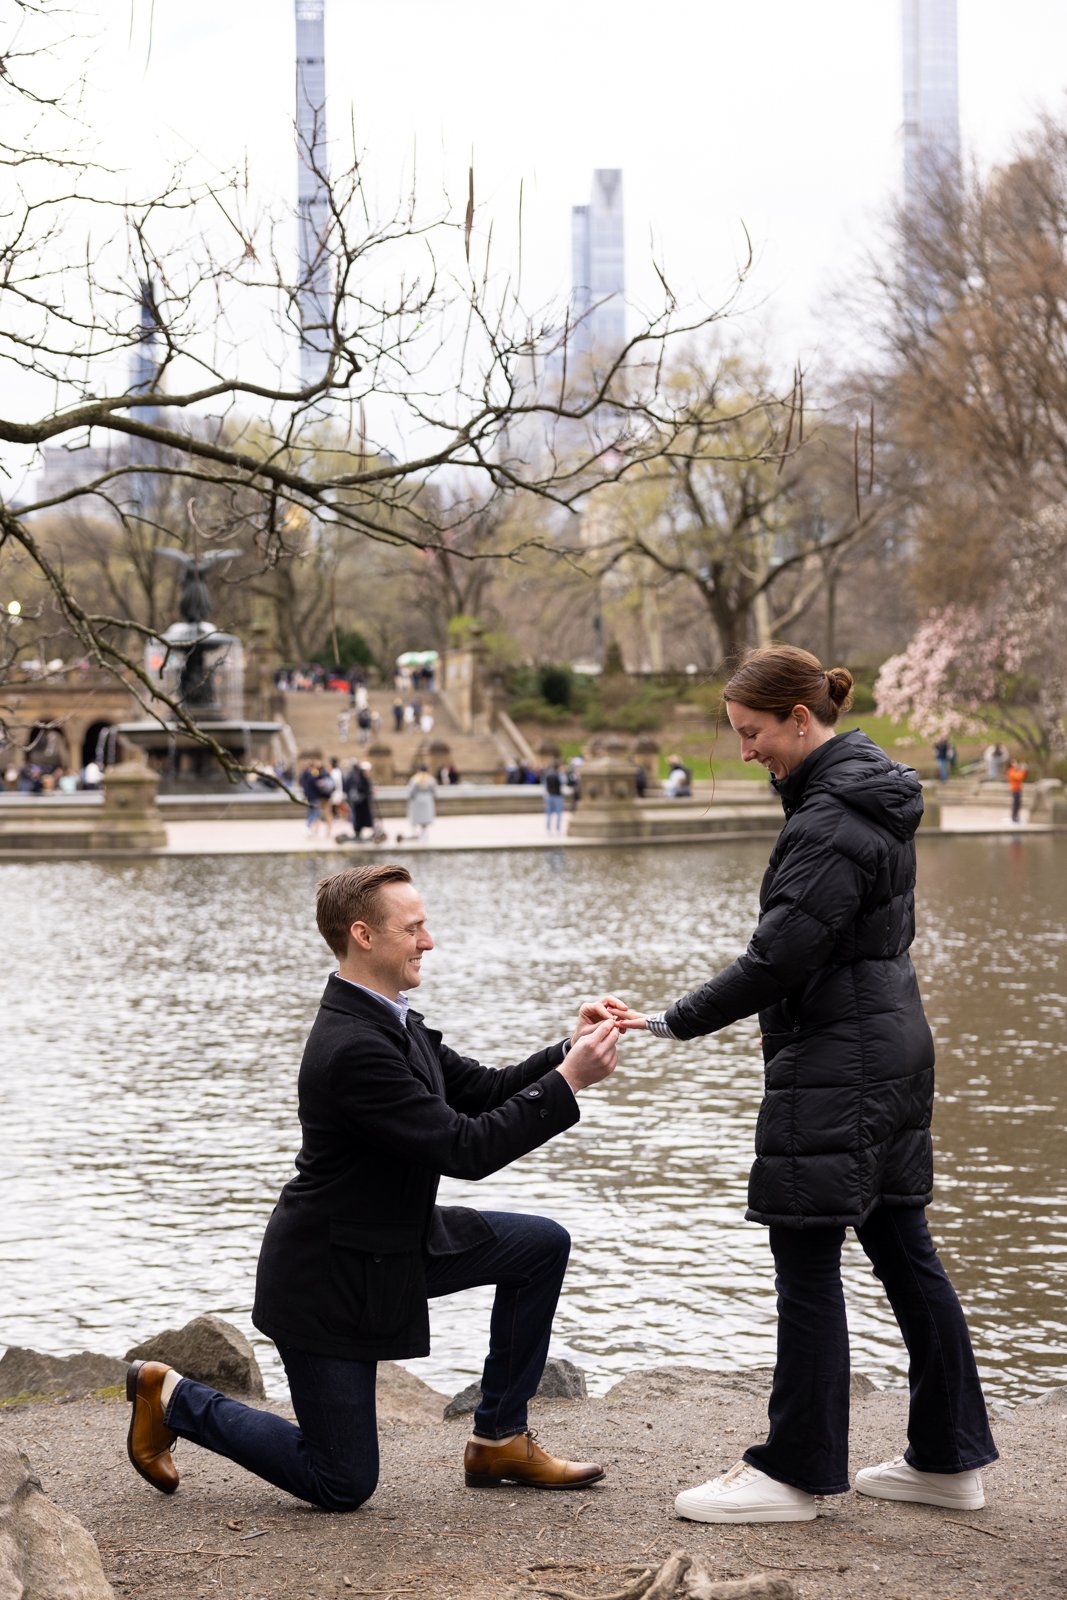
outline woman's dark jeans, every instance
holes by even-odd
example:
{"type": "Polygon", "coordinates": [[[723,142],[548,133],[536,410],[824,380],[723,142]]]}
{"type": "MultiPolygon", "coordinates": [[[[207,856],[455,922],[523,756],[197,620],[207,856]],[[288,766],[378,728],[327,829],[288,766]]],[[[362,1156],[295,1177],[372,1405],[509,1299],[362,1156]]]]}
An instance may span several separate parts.
{"type": "MultiPolygon", "coordinates": [[[[768,1441],[746,1451],[743,1459],[777,1480],[813,1494],[834,1494],[848,1491],[849,1343],[840,1269],[844,1227],[772,1228],[768,1230],[776,1267],[779,1314],[777,1360],[769,1405],[768,1441]]],[[[957,1297],[932,1243],[922,1208],[879,1206],[855,1232],[890,1301],[909,1354],[910,1404],[906,1461],[919,1470],[952,1474],[978,1468],[997,1459],[966,1323],[957,1297]]]]}
{"type": "MultiPolygon", "coordinates": [[[[297,1424],[226,1397],[201,1383],[186,1379],[176,1387],[164,1419],[175,1433],[235,1462],[285,1491],[330,1511],[352,1511],[369,1498],[377,1485],[379,1465],[375,1399],[376,1363],[321,1356],[280,1344],[297,1424]]],[[[553,1319],[569,1256],[570,1240],[566,1230],[547,1218],[507,1213],[482,1213],[493,1227],[495,1237],[467,1251],[425,1259],[427,1291],[431,1299],[483,1284],[497,1284],[490,1326],[490,1348],[482,1375],[482,1399],[474,1415],[474,1429],[484,1437],[503,1438],[526,1430],[528,1399],[535,1393],[545,1365],[553,1319]]]]}

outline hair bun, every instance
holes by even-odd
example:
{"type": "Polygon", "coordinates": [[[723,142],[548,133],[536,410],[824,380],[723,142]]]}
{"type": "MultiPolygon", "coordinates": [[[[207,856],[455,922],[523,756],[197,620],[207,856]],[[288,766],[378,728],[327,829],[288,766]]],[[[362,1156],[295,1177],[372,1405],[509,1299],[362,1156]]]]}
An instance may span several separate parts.
{"type": "Polygon", "coordinates": [[[835,667],[826,671],[829,695],[834,705],[841,709],[847,709],[851,702],[854,680],[848,669],[840,667],[835,667]]]}

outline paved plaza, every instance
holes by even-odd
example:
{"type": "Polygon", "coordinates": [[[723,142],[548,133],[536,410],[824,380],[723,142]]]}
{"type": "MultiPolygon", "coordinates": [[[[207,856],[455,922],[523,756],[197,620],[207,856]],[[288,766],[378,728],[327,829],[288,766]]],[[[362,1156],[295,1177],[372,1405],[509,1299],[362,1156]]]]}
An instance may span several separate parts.
{"type": "MultiPolygon", "coordinates": [[[[543,815],[535,812],[501,815],[480,814],[439,816],[425,841],[414,841],[404,818],[386,818],[386,842],[338,845],[308,834],[302,809],[295,807],[291,818],[256,820],[175,821],[166,823],[168,842],[165,853],[178,855],[322,853],[344,861],[360,855],[450,851],[597,847],[599,842],[567,836],[571,817],[564,817],[564,834],[546,833],[543,815]]],[[[974,834],[1029,835],[1054,831],[1047,824],[1012,823],[1002,807],[944,806],[941,828],[923,837],[974,834]]],[[[780,814],[768,807],[766,835],[773,836],[780,826],[780,814]]],[[[730,844],[730,835],[721,835],[718,840],[700,842],[730,844]]],[[[661,838],[646,842],[660,844],[666,842],[661,838]]]]}

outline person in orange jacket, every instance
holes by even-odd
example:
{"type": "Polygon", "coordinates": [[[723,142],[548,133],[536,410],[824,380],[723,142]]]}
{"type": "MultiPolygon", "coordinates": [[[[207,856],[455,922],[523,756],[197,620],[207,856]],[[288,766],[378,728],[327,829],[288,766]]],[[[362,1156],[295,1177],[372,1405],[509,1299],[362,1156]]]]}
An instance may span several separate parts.
{"type": "Polygon", "coordinates": [[[1006,774],[1011,794],[1011,819],[1013,823],[1018,823],[1021,819],[1021,814],[1024,783],[1028,774],[1028,768],[1024,762],[1012,760],[1009,764],[1006,774]]]}

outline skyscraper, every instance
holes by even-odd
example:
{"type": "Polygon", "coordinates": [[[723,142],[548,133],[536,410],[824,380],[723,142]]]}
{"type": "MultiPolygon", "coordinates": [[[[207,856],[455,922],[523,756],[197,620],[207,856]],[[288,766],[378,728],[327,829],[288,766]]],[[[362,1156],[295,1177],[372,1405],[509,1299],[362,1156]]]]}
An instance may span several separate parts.
{"type": "MultiPolygon", "coordinates": [[[[139,284],[140,302],[138,338],[131,357],[130,393],[153,394],[160,384],[161,350],[159,335],[161,320],[156,303],[154,285],[150,279],[142,279],[139,284]]],[[[131,435],[126,446],[129,465],[144,469],[131,473],[128,483],[129,497],[138,513],[147,517],[157,496],[158,481],[154,471],[161,457],[160,448],[155,442],[131,435]]],[[[161,420],[161,409],[154,405],[137,408],[132,414],[137,421],[147,425],[157,425],[161,420]]]]}
{"type": "Polygon", "coordinates": [[[904,201],[906,210],[918,218],[941,186],[958,178],[960,163],[960,139],[958,101],[957,0],[902,0],[904,159],[904,201]]]}
{"type": "Polygon", "coordinates": [[[576,324],[572,345],[573,352],[598,364],[615,359],[625,342],[623,193],[621,169],[594,169],[590,204],[572,207],[572,321],[576,324]]]}
{"type": "Polygon", "coordinates": [[[301,383],[306,387],[319,382],[326,371],[330,341],[328,328],[331,293],[331,273],[327,242],[329,211],[326,184],[326,150],[324,0],[295,0],[296,42],[296,118],[298,165],[298,230],[299,280],[298,301],[301,323],[301,383]]]}

